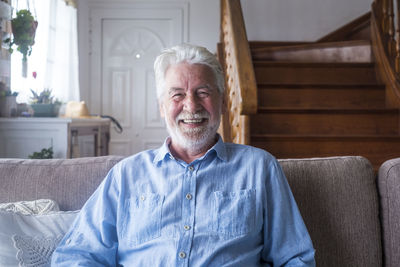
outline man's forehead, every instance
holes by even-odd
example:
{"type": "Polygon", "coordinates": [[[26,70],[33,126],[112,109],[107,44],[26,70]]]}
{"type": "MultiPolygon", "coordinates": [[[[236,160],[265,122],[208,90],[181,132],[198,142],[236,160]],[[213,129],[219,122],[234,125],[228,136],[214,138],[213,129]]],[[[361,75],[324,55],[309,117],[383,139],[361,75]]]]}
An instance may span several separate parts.
{"type": "Polygon", "coordinates": [[[172,64],[168,66],[165,72],[165,76],[166,75],[169,73],[174,73],[174,71],[178,70],[189,73],[193,72],[193,70],[204,72],[204,74],[213,74],[213,71],[211,67],[205,64],[196,63],[180,62],[181,63],[172,64]],[[175,70],[173,71],[170,70],[175,70]]]}
{"type": "Polygon", "coordinates": [[[165,77],[165,81],[168,83],[173,83],[169,85],[179,87],[179,83],[185,83],[189,82],[193,83],[194,82],[200,84],[216,84],[216,79],[214,74],[210,68],[207,65],[193,64],[190,65],[186,64],[181,65],[172,65],[166,70],[165,77]]]}

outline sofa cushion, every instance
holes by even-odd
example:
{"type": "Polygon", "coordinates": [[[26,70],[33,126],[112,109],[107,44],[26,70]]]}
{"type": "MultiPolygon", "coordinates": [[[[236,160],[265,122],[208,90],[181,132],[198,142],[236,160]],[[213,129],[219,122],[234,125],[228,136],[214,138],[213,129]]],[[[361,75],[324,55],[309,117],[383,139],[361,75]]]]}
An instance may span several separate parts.
{"type": "Polygon", "coordinates": [[[55,248],[61,240],[77,215],[78,211],[59,212],[52,212],[45,214],[35,215],[27,215],[16,212],[4,211],[0,211],[0,266],[16,267],[19,266],[30,266],[45,267],[50,266],[50,262],[51,256],[55,248]]]}
{"type": "Polygon", "coordinates": [[[68,159],[50,159],[46,160],[18,159],[0,159],[0,203],[20,201],[22,200],[51,199],[55,201],[59,204],[60,210],[79,210],[94,191],[106,175],[110,168],[123,158],[118,156],[105,156],[99,157],[68,159]]]}
{"type": "Polygon", "coordinates": [[[369,161],[362,157],[350,156],[352,157],[340,157],[305,159],[287,159],[279,161],[286,175],[316,250],[316,260],[317,266],[357,266],[370,267],[382,266],[381,239],[380,226],[378,210],[378,198],[373,169],[369,161]]]}
{"type": "Polygon", "coordinates": [[[54,211],[59,211],[59,207],[57,203],[53,200],[47,199],[37,199],[39,200],[26,201],[22,201],[6,203],[0,203],[0,210],[10,211],[15,212],[17,212],[28,215],[39,214],[45,214],[54,211]]]}
{"type": "Polygon", "coordinates": [[[383,237],[384,255],[385,266],[391,267],[395,267],[399,266],[400,260],[400,158],[389,160],[383,163],[379,170],[378,181],[378,188],[380,197],[381,209],[381,216],[383,237]]]}

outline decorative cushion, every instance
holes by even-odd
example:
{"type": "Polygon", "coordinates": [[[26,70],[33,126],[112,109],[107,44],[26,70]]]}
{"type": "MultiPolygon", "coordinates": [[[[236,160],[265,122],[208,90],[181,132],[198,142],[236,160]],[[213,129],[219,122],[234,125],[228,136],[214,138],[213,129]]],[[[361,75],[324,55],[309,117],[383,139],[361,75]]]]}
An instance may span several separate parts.
{"type": "Polygon", "coordinates": [[[45,214],[35,215],[27,215],[15,212],[0,210],[0,266],[36,266],[34,267],[50,266],[51,257],[52,253],[72,223],[79,211],[57,212],[52,212],[45,214]]]}
{"type": "Polygon", "coordinates": [[[54,211],[59,211],[59,207],[57,203],[53,200],[49,199],[40,199],[38,200],[28,201],[24,201],[5,203],[0,203],[0,210],[10,211],[14,212],[18,212],[22,214],[28,215],[39,214],[45,214],[54,211]]]}

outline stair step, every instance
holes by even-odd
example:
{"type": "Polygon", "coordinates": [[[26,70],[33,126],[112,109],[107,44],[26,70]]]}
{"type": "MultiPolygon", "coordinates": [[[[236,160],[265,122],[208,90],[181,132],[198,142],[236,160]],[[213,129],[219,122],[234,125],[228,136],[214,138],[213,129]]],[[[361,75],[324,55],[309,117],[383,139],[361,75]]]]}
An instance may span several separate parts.
{"type": "Polygon", "coordinates": [[[349,136],[293,136],[289,135],[285,136],[279,135],[251,135],[251,145],[261,148],[266,150],[278,158],[299,158],[320,157],[339,156],[358,155],[363,156],[370,160],[373,165],[375,170],[386,160],[400,156],[400,136],[349,136]]]}
{"type": "Polygon", "coordinates": [[[351,41],[333,42],[300,44],[292,45],[270,47],[263,47],[253,48],[251,51],[253,61],[264,60],[272,61],[311,62],[372,62],[372,57],[370,41],[364,40],[359,40],[357,41],[351,41]]]}
{"type": "Polygon", "coordinates": [[[293,84],[283,85],[276,85],[262,84],[258,86],[258,100],[259,106],[270,107],[275,107],[312,108],[326,107],[330,108],[334,107],[345,108],[383,108],[385,105],[385,87],[382,85],[331,85],[297,85],[293,84]]]}
{"type": "Polygon", "coordinates": [[[256,79],[258,84],[340,84],[372,84],[376,85],[377,83],[376,76],[373,63],[318,63],[278,62],[258,61],[254,63],[256,79]]]}
{"type": "Polygon", "coordinates": [[[261,48],[269,47],[286,46],[302,45],[309,44],[313,44],[314,42],[293,41],[292,41],[249,41],[249,44],[250,50],[261,48]]]}
{"type": "Polygon", "coordinates": [[[330,134],[341,135],[395,135],[399,134],[399,111],[395,109],[308,109],[292,108],[288,109],[278,108],[270,108],[260,107],[257,114],[251,116],[250,123],[250,132],[253,134],[280,134],[321,135],[330,134]]]}

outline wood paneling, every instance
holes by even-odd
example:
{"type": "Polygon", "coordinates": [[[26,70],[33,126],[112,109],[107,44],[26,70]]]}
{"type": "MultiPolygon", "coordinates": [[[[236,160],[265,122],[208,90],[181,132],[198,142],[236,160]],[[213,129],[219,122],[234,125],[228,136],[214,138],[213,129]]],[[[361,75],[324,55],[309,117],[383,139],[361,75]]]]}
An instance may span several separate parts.
{"type": "Polygon", "coordinates": [[[344,136],[298,136],[270,135],[266,136],[260,135],[252,135],[252,145],[262,148],[268,151],[278,158],[297,158],[320,157],[336,156],[359,155],[366,157],[373,164],[375,171],[385,161],[399,156],[400,138],[393,136],[352,136],[348,137],[344,136]]]}
{"type": "Polygon", "coordinates": [[[260,109],[258,114],[252,116],[251,123],[251,134],[281,134],[285,135],[289,134],[304,135],[395,135],[399,134],[398,124],[399,120],[399,115],[398,110],[394,109],[362,109],[358,110],[328,109],[289,109],[278,108],[274,109],[260,109]],[[258,127],[263,124],[265,127],[258,127]]]}
{"type": "Polygon", "coordinates": [[[292,62],[280,62],[258,61],[254,63],[256,77],[258,84],[262,84],[266,83],[271,84],[334,84],[377,84],[374,67],[373,63],[314,63],[292,62]]]}
{"type": "Polygon", "coordinates": [[[381,108],[385,107],[385,87],[382,85],[363,85],[361,84],[356,86],[352,85],[321,85],[317,84],[301,85],[292,84],[286,85],[272,85],[267,84],[263,85],[259,85],[258,99],[260,107],[282,107],[280,106],[295,108],[367,108],[381,108]]]}

